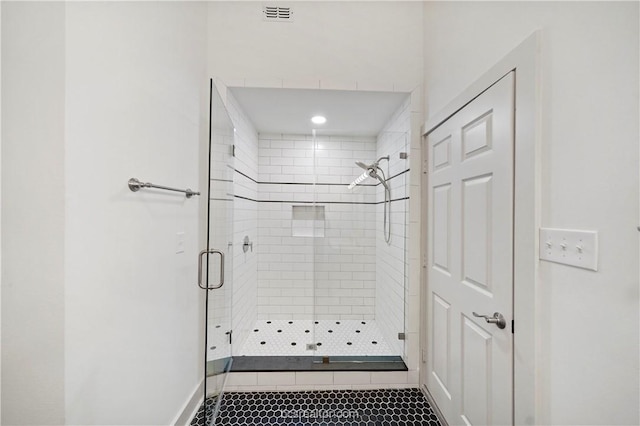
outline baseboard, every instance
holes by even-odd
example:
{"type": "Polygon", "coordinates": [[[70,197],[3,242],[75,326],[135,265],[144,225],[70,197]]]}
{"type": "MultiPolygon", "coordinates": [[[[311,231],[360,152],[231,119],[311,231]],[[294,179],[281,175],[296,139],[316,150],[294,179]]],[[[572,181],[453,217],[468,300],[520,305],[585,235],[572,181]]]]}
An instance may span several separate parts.
{"type": "Polygon", "coordinates": [[[420,389],[423,393],[424,394],[442,426],[448,426],[448,424],[437,405],[434,399],[425,384],[420,389]]]}
{"type": "Polygon", "coordinates": [[[204,390],[203,388],[204,380],[202,380],[196,387],[192,394],[183,405],[183,406],[174,420],[171,424],[177,426],[188,426],[200,407],[203,401],[203,394],[204,390]]]}

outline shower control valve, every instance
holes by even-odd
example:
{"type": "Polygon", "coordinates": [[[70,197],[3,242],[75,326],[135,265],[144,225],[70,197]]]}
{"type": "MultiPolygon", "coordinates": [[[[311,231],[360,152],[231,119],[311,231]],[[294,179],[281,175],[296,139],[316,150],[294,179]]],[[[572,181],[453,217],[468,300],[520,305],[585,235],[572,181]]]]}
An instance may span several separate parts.
{"type": "Polygon", "coordinates": [[[251,251],[252,253],[253,251],[253,242],[250,241],[248,236],[245,236],[243,240],[243,244],[242,246],[244,254],[245,252],[246,254],[250,247],[251,251]]]}

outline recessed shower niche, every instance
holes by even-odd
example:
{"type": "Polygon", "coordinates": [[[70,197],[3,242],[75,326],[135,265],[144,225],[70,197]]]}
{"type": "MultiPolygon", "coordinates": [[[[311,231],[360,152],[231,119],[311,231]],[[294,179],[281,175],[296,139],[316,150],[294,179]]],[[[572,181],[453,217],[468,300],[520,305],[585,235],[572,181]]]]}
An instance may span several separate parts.
{"type": "MultiPolygon", "coordinates": [[[[212,339],[230,339],[228,356],[233,358],[233,371],[392,369],[404,369],[408,274],[407,269],[407,240],[409,187],[410,97],[408,93],[282,89],[232,87],[227,90],[225,105],[233,127],[232,154],[227,174],[210,185],[227,185],[209,198],[226,198],[232,205],[232,219],[225,222],[224,228],[232,227],[232,239],[226,246],[228,287],[223,295],[209,290],[209,309],[222,309],[225,322],[214,311],[208,314],[208,329],[212,339]],[[245,235],[252,241],[253,251],[241,250],[245,235]],[[325,124],[313,124],[311,118],[318,115],[326,117],[325,124]]],[[[208,360],[221,359],[220,353],[209,345],[208,360]]]]}
{"type": "Polygon", "coordinates": [[[309,206],[303,205],[292,205],[291,235],[295,237],[325,237],[325,211],[323,205],[313,205],[309,206]]]}

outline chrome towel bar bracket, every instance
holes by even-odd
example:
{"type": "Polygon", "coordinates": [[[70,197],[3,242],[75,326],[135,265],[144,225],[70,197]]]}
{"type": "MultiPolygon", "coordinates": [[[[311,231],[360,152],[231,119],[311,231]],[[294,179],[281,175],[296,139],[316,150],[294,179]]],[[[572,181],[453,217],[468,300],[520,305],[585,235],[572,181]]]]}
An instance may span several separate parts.
{"type": "Polygon", "coordinates": [[[195,195],[200,195],[200,192],[193,191],[189,188],[185,189],[180,189],[168,187],[140,181],[136,178],[131,178],[128,182],[128,187],[132,192],[136,192],[143,188],[153,188],[171,191],[185,193],[186,197],[190,198],[195,195]]]}

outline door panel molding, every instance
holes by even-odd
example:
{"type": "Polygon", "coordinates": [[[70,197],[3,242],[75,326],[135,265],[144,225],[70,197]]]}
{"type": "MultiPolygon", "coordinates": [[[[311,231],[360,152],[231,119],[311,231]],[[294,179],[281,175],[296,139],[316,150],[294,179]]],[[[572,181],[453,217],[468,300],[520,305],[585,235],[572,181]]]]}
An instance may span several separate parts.
{"type": "Polygon", "coordinates": [[[492,425],[491,408],[492,400],[491,396],[492,384],[491,380],[492,368],[492,342],[493,336],[486,330],[466,315],[462,314],[462,370],[463,382],[461,399],[462,403],[461,415],[467,424],[480,425],[492,425]]]}

